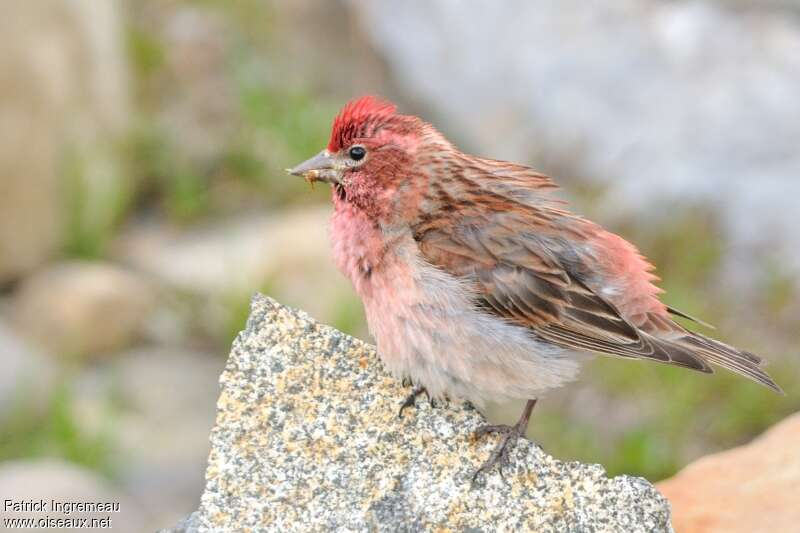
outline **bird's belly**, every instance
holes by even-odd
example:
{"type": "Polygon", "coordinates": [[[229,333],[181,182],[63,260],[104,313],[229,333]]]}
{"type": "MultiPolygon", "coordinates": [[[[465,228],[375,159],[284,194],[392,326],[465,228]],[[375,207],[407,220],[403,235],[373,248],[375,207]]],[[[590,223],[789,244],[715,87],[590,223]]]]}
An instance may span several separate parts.
{"type": "Polygon", "coordinates": [[[448,397],[452,399],[465,399],[482,406],[486,400],[501,401],[511,398],[532,398],[575,377],[579,363],[565,350],[536,339],[528,329],[507,322],[475,307],[471,286],[422,261],[416,252],[416,244],[412,242],[394,247],[383,256],[381,263],[354,283],[363,301],[370,330],[376,341],[379,355],[389,370],[399,378],[410,377],[415,384],[423,385],[433,397],[448,397]]]}

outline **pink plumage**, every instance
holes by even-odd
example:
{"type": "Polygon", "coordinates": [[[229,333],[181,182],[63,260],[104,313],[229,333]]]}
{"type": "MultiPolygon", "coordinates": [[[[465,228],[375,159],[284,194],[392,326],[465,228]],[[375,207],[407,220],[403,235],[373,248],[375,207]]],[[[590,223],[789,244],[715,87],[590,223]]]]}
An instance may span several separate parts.
{"type": "Polygon", "coordinates": [[[632,244],[596,224],[569,212],[563,202],[552,197],[553,180],[523,165],[462,154],[431,125],[416,117],[398,114],[395,105],[372,96],[348,102],[334,121],[328,148],[290,172],[332,184],[334,210],[330,230],[334,258],[341,271],[351,280],[364,305],[368,323],[383,362],[399,378],[409,378],[418,386],[404,406],[412,405],[415,396],[424,389],[430,396],[468,400],[480,406],[487,400],[529,399],[524,414],[515,426],[489,426],[481,432],[501,432],[505,437],[481,472],[508,458],[508,452],[525,429],[536,397],[577,377],[579,363],[591,353],[658,361],[709,373],[712,364],[730,369],[780,392],[780,388],[760,367],[760,358],[686,329],[671,318],[675,315],[692,318],[660,302],[653,268],[632,244]]]}

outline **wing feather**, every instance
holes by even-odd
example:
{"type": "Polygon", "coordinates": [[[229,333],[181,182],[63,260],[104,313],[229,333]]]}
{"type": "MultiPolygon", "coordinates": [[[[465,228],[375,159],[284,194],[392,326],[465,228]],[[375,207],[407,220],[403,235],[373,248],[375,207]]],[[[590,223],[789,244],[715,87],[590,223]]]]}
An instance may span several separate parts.
{"type": "Polygon", "coordinates": [[[761,360],[755,356],[685,329],[670,318],[669,313],[696,320],[657,301],[649,265],[632,246],[616,237],[608,242],[635,258],[630,262],[642,271],[622,272],[629,276],[638,276],[638,294],[620,294],[614,299],[602,295],[595,276],[599,273],[611,276],[609,264],[598,259],[574,231],[584,223],[595,231],[597,227],[539,198],[528,189],[520,190],[527,180],[539,184],[551,184],[540,175],[526,171],[525,167],[479,159],[458,177],[473,190],[476,183],[483,186],[477,195],[464,191],[446,196],[463,199],[456,206],[428,216],[412,228],[423,258],[430,263],[472,283],[476,290],[476,304],[491,313],[529,328],[538,337],[565,348],[596,352],[628,358],[648,359],[710,373],[712,363],[739,373],[780,392],[780,387],[759,367],[761,360]],[[558,225],[569,216],[570,232],[561,231],[566,225],[558,225]],[[492,177],[481,180],[481,173],[489,173],[492,177]]]}

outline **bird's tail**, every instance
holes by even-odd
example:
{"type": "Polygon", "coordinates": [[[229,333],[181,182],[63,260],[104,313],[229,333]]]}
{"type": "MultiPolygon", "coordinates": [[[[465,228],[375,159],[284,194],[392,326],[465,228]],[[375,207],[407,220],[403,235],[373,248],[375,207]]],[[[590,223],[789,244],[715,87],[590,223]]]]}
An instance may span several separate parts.
{"type": "Polygon", "coordinates": [[[740,350],[710,338],[698,333],[687,331],[685,336],[677,339],[671,339],[670,342],[689,350],[696,356],[707,362],[730,370],[753,380],[771,389],[780,394],[784,394],[783,390],[777,384],[765,371],[761,369],[762,359],[752,353],[740,350]]]}

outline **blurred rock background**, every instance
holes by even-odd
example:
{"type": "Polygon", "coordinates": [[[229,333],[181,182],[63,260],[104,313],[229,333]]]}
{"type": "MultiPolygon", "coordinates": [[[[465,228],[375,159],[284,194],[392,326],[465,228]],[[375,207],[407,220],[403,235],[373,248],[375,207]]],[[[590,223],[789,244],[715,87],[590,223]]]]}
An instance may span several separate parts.
{"type": "MultiPolygon", "coordinates": [[[[0,30],[0,405],[0,494],[39,482],[41,498],[74,482],[96,493],[109,485],[137,509],[137,530],[171,525],[198,506],[219,375],[232,338],[242,329],[251,294],[258,289],[347,332],[368,339],[359,302],[330,262],[326,237],[327,191],[288,177],[282,171],[325,145],[331,119],[346,99],[369,91],[395,99],[404,111],[423,115],[468,152],[527,162],[557,177],[574,208],[633,240],[659,267],[668,303],[716,324],[719,337],[770,358],[770,370],[788,393],[784,398],[721,371],[711,378],[669,368],[603,359],[588,365],[581,383],[548,397],[532,424],[531,435],[558,458],[604,463],[612,474],[624,472],[662,479],[696,457],[745,442],[800,407],[799,201],[800,179],[800,2],[626,0],[604,4],[570,1],[452,2],[103,0],[7,0],[0,30]],[[47,487],[48,470],[59,484],[47,487]]],[[[497,420],[516,418],[516,407],[492,411],[497,420]]]]}

